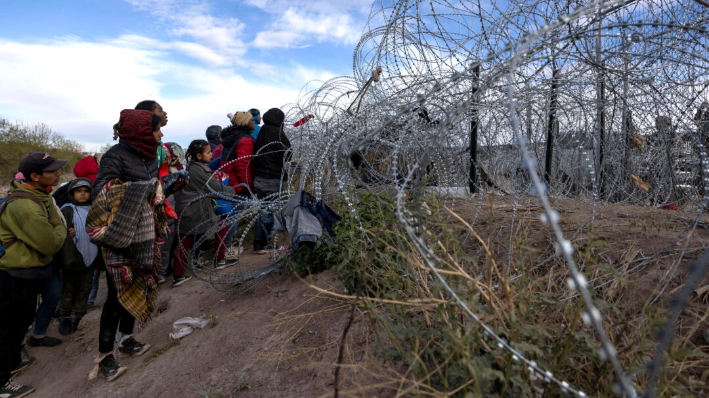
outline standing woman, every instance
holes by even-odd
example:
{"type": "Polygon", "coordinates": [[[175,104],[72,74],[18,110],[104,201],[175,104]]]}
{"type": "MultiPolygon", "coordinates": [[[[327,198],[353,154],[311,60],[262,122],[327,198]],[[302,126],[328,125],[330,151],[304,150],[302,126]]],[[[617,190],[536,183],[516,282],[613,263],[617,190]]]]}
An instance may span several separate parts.
{"type": "MultiPolygon", "coordinates": [[[[158,113],[142,110],[122,110],[119,123],[114,126],[114,139],[119,138],[119,143],[115,145],[103,156],[96,181],[92,189],[92,199],[96,199],[106,184],[118,178],[122,183],[148,181],[158,177],[157,151],[162,134],[159,128],[166,123],[166,113],[157,105],[165,117],[158,116],[158,113]]],[[[119,302],[117,290],[121,281],[115,281],[110,272],[107,272],[108,295],[104,305],[100,321],[98,369],[110,382],[126,370],[125,366],[119,364],[112,353],[117,330],[121,333],[121,337],[118,350],[123,353],[135,356],[141,355],[151,347],[147,344],[141,343],[132,337],[136,318],[119,302]]],[[[105,262],[109,265],[109,258],[104,258],[105,262]]],[[[90,234],[89,226],[87,221],[87,230],[90,234]]]]}
{"type": "Polygon", "coordinates": [[[167,114],[157,102],[150,100],[141,101],[136,107],[136,110],[150,111],[159,118],[157,130],[151,133],[153,140],[140,136],[134,136],[132,131],[128,132],[128,136],[122,136],[120,131],[121,123],[114,125],[114,140],[119,139],[118,143],[109,149],[102,157],[97,177],[92,188],[92,200],[96,198],[107,182],[115,178],[119,178],[124,182],[145,181],[158,176],[158,164],[156,160],[160,141],[163,135],[160,129],[167,124],[167,114]]]}

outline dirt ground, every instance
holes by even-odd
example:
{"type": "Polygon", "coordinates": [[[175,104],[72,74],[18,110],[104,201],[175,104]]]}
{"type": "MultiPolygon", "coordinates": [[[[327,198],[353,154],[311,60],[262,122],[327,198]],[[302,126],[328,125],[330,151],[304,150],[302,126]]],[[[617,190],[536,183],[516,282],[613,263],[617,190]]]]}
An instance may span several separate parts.
{"type": "MultiPolygon", "coordinates": [[[[158,301],[160,312],[141,330],[136,330],[136,339],[153,347],[139,358],[121,357],[120,362],[128,367],[128,371],[114,382],[108,383],[100,376],[91,382],[87,378],[96,356],[100,309],[94,309],[83,320],[79,331],[65,338],[62,345],[52,348],[28,348],[29,353],[37,358],[37,363],[16,378],[18,382],[36,387],[35,397],[307,397],[332,396],[334,385],[334,366],[343,329],[349,316],[348,305],[317,293],[308,283],[339,293],[344,292],[332,269],[302,280],[286,271],[269,275],[252,293],[237,295],[217,291],[208,283],[194,279],[177,288],[163,284],[158,301]],[[174,342],[168,336],[174,321],[185,316],[215,318],[216,323],[174,342]]],[[[596,208],[593,235],[607,237],[609,244],[598,252],[609,262],[627,269],[642,262],[664,247],[664,257],[637,272],[623,293],[629,301],[641,303],[657,290],[677,260],[686,242],[671,243],[685,228],[694,216],[681,212],[622,205],[603,205],[596,208]]],[[[497,198],[492,202],[483,204],[474,228],[491,242],[495,252],[502,256],[507,252],[509,232],[498,232],[511,220],[513,207],[511,198],[497,198]]],[[[535,199],[520,199],[515,217],[515,231],[523,231],[528,238],[528,246],[538,251],[541,260],[551,249],[550,231],[538,221],[542,210],[535,199]]],[[[588,236],[587,227],[577,233],[578,227],[589,222],[590,204],[572,200],[555,200],[554,205],[561,215],[561,225],[567,237],[577,244],[588,236]]],[[[702,247],[709,243],[706,227],[709,223],[709,216],[705,215],[689,243],[682,264],[698,257],[702,247]]],[[[454,208],[469,221],[477,211],[473,203],[458,203],[454,208]]],[[[266,262],[265,258],[254,255],[247,249],[241,261],[252,266],[266,262]]],[[[57,324],[53,322],[48,335],[58,337],[57,324]]],[[[668,286],[670,290],[680,286],[681,275],[668,286]]],[[[471,254],[479,250],[474,241],[468,240],[471,254]]]]}
{"type": "MultiPolygon", "coordinates": [[[[151,344],[151,349],[139,358],[121,357],[120,362],[128,367],[127,372],[110,384],[101,376],[90,382],[87,377],[96,356],[100,309],[94,309],[83,319],[79,331],[63,339],[65,343],[53,348],[28,348],[30,355],[37,357],[37,363],[16,378],[18,382],[35,386],[33,397],[230,397],[312,397],[325,395],[332,390],[334,368],[317,363],[335,363],[337,347],[348,312],[346,306],[315,298],[307,283],[285,272],[267,277],[253,292],[243,295],[218,292],[207,283],[194,279],[174,289],[169,282],[163,285],[158,302],[165,310],[134,334],[139,341],[151,344]],[[176,342],[168,338],[174,321],[185,316],[216,318],[216,324],[193,333],[176,342]],[[321,311],[316,323],[309,317],[302,318],[290,316],[321,311]],[[314,352],[318,362],[312,361],[314,352]]],[[[328,271],[307,279],[321,287],[342,290],[334,280],[334,272],[328,271]]],[[[58,337],[57,324],[53,323],[47,334],[58,337]]],[[[245,254],[242,261],[252,256],[245,254]]]]}

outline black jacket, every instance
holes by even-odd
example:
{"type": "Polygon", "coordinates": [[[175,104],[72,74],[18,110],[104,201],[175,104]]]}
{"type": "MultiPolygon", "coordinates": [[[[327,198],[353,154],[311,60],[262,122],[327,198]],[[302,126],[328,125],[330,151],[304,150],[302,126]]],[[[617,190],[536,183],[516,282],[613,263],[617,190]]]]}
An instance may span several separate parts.
{"type": "Polygon", "coordinates": [[[262,117],[264,124],[261,128],[254,146],[254,173],[255,177],[270,179],[280,179],[285,176],[283,169],[284,163],[290,160],[290,152],[285,153],[291,146],[289,141],[283,130],[283,124],[285,117],[284,113],[280,109],[272,108],[265,113],[262,117]]]}
{"type": "Polygon", "coordinates": [[[158,165],[156,160],[148,160],[136,149],[128,143],[119,141],[119,143],[110,148],[102,157],[97,177],[93,185],[91,196],[93,202],[108,181],[118,178],[123,182],[147,181],[154,177],[158,177],[158,165]]]}

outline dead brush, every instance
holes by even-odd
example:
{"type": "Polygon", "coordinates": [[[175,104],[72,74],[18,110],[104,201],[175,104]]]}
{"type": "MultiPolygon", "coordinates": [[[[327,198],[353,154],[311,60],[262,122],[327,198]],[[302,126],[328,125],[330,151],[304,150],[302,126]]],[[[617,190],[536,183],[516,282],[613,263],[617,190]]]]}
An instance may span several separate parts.
{"type": "MultiPolygon", "coordinates": [[[[613,396],[616,381],[612,369],[599,353],[599,342],[594,330],[583,322],[584,306],[567,288],[568,271],[562,259],[554,256],[550,245],[532,247],[529,242],[545,242],[547,232],[522,217],[513,229],[497,218],[508,217],[491,201],[482,234],[455,211],[444,206],[444,201],[428,197],[424,199],[432,214],[413,213],[420,236],[429,250],[419,253],[398,225],[387,220],[385,212],[365,198],[358,208],[360,218],[380,221],[356,232],[347,244],[362,248],[372,244],[375,250],[355,253],[357,261],[348,260],[348,267],[338,270],[348,275],[363,269],[367,276],[389,269],[398,271],[383,279],[364,278],[365,293],[356,304],[353,326],[355,333],[344,340],[343,360],[339,365],[344,382],[339,392],[345,396],[441,396],[561,396],[562,387],[546,382],[487,335],[479,322],[483,322],[524,357],[590,396],[613,396]],[[469,317],[435,278],[425,261],[435,261],[437,271],[478,317],[479,323],[469,317]],[[376,217],[366,209],[375,209],[376,217]]],[[[644,365],[651,359],[656,345],[652,332],[662,325],[667,312],[663,307],[641,308],[648,291],[636,288],[646,283],[647,273],[626,273],[642,259],[641,248],[631,241],[622,240],[596,230],[592,222],[578,226],[568,224],[579,231],[579,238],[575,240],[577,261],[582,265],[587,278],[595,283],[610,282],[593,293],[594,303],[600,311],[606,331],[616,348],[619,361],[632,377],[636,389],[642,391],[649,379],[644,365]]],[[[659,395],[692,395],[706,390],[709,362],[699,350],[694,336],[709,325],[698,301],[689,305],[676,329],[680,337],[670,346],[659,382],[659,395]]],[[[312,299],[333,300],[333,310],[343,311],[354,302],[353,291],[343,295],[332,286],[325,288],[311,285],[316,293],[312,299]]],[[[291,314],[280,319],[280,326],[290,325],[283,342],[297,335],[318,314],[291,314]]],[[[306,355],[311,366],[319,360],[332,367],[336,340],[321,348],[331,352],[318,357],[305,350],[294,355],[306,355]]],[[[647,267],[665,265],[671,258],[657,256],[647,267]]],[[[283,359],[292,357],[285,349],[273,353],[283,359]]],[[[345,261],[336,255],[334,262],[345,261]]]]}

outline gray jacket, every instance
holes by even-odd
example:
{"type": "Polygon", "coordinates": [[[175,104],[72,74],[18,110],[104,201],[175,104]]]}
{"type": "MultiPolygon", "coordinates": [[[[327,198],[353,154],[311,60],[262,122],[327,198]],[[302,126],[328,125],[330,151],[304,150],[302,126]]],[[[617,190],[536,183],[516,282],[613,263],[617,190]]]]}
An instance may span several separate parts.
{"type": "Polygon", "coordinates": [[[209,194],[213,191],[230,196],[234,196],[234,188],[222,185],[218,180],[214,179],[210,180],[211,172],[207,164],[193,161],[188,164],[187,169],[189,176],[189,183],[184,189],[174,194],[177,202],[176,211],[179,217],[179,234],[184,235],[188,234],[192,235],[205,233],[215,226],[218,221],[218,217],[214,213],[211,196],[207,196],[197,199],[205,194],[209,194]]]}
{"type": "Polygon", "coordinates": [[[316,217],[305,207],[305,190],[299,190],[286,204],[283,209],[273,213],[273,227],[272,231],[287,231],[291,239],[294,249],[297,249],[300,243],[307,242],[319,243],[322,235],[322,226],[316,217]]]}

